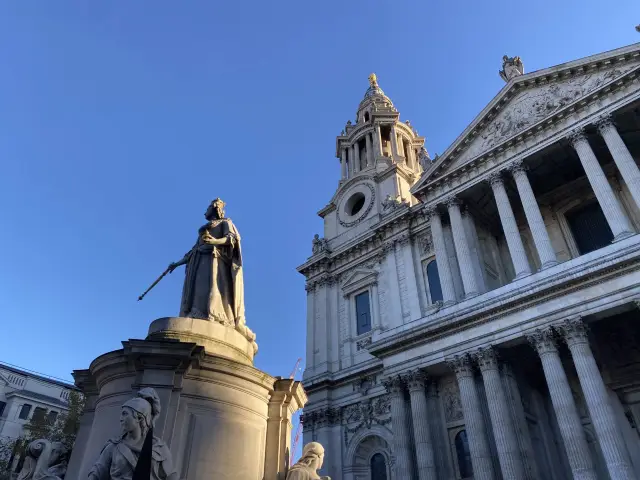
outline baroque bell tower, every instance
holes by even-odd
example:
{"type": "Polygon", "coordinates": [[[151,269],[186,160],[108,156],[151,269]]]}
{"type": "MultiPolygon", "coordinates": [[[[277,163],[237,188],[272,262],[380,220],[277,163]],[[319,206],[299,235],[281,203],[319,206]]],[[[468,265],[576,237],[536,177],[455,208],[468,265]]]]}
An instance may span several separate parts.
{"type": "Polygon", "coordinates": [[[355,123],[348,121],[344,129],[336,140],[336,155],[341,165],[341,176],[337,190],[330,203],[318,213],[325,221],[325,239],[330,240],[361,224],[371,225],[385,213],[398,207],[414,205],[417,201],[410,193],[411,186],[418,180],[425,164],[430,161],[424,146],[424,139],[408,121],[401,122],[399,113],[390,99],[379,86],[376,75],[372,73],[369,77],[369,86],[357,110],[355,123]]]}

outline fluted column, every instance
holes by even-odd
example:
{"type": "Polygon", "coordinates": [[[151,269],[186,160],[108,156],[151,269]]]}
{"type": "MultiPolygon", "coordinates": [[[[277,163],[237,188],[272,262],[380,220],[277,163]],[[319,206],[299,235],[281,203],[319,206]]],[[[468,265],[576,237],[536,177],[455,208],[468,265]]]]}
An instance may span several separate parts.
{"type": "Polygon", "coordinates": [[[391,127],[390,137],[392,150],[392,156],[393,160],[397,162],[398,160],[399,153],[398,149],[397,136],[397,132],[395,126],[395,124],[392,124],[391,127]]]}
{"type": "Polygon", "coordinates": [[[550,328],[536,330],[527,336],[528,341],[535,349],[540,357],[546,381],[557,421],[574,480],[598,480],[582,424],[566,374],[563,367],[553,332],[550,328]]]}
{"type": "Polygon", "coordinates": [[[436,259],[443,298],[443,305],[449,305],[455,303],[456,300],[453,279],[449,263],[448,256],[446,249],[446,244],[442,224],[441,217],[435,206],[431,206],[425,209],[425,214],[430,221],[432,238],[436,259]]]}
{"type": "Polygon", "coordinates": [[[515,218],[501,175],[498,173],[490,176],[488,180],[492,188],[503,230],[513,264],[515,273],[515,280],[531,274],[529,263],[515,218]]]}
{"type": "Polygon", "coordinates": [[[428,416],[430,423],[430,428],[432,437],[432,441],[437,469],[440,478],[448,479],[451,475],[451,469],[448,442],[445,433],[444,420],[441,408],[441,400],[438,391],[437,382],[433,379],[427,384],[427,394],[428,416]]]}
{"type": "Polygon", "coordinates": [[[558,264],[557,258],[536,199],[527,176],[526,168],[521,161],[515,161],[509,168],[513,176],[524,210],[527,221],[533,237],[534,242],[541,264],[540,271],[558,264]]]}
{"type": "Polygon", "coordinates": [[[366,146],[366,161],[367,167],[373,165],[373,150],[371,137],[371,133],[367,132],[365,136],[366,146]]]}
{"type": "Polygon", "coordinates": [[[404,394],[404,383],[400,377],[396,376],[387,379],[382,382],[390,395],[391,411],[391,418],[393,431],[394,451],[396,460],[395,469],[396,473],[395,478],[409,480],[413,478],[412,470],[410,431],[407,424],[407,411],[404,394]]]}
{"type": "Polygon", "coordinates": [[[349,155],[351,162],[352,175],[357,173],[358,172],[358,168],[356,159],[355,154],[355,144],[350,147],[349,151],[349,155]]]}
{"type": "Polygon", "coordinates": [[[360,157],[360,152],[359,143],[357,142],[353,145],[355,169],[357,173],[361,170],[360,157]]]}
{"type": "Polygon", "coordinates": [[[473,366],[469,355],[455,357],[447,361],[448,365],[455,371],[459,388],[461,401],[471,456],[474,476],[474,480],[494,480],[495,476],[481,406],[473,371],[473,366]]]}
{"type": "Polygon", "coordinates": [[[478,295],[479,290],[473,267],[473,260],[471,257],[471,251],[468,239],[465,232],[460,209],[461,202],[455,197],[452,197],[447,200],[447,205],[450,218],[455,247],[464,289],[466,299],[478,295]]]}
{"type": "Polygon", "coordinates": [[[635,161],[621,137],[613,122],[611,114],[607,114],[600,117],[596,123],[599,133],[603,138],[636,204],[640,209],[640,170],[635,161]]]}
{"type": "Polygon", "coordinates": [[[591,350],[587,335],[587,327],[580,318],[566,319],[558,328],[570,350],[586,402],[607,467],[611,480],[632,480],[636,479],[628,452],[621,433],[618,428],[614,411],[610,403],[607,390],[591,350]]]}
{"type": "Polygon", "coordinates": [[[432,442],[427,408],[426,387],[426,376],[420,369],[409,373],[405,378],[409,390],[410,396],[414,436],[419,480],[438,480],[436,469],[434,450],[432,442]]]}
{"type": "Polygon", "coordinates": [[[509,406],[500,374],[497,351],[491,346],[477,350],[473,355],[479,366],[484,382],[490,416],[502,474],[504,480],[520,480],[524,478],[524,470],[512,418],[509,414],[509,406]]]}
{"type": "Polygon", "coordinates": [[[576,151],[600,206],[609,225],[614,236],[614,242],[629,237],[634,233],[630,223],[627,217],[595,155],[582,129],[577,129],[572,133],[570,138],[571,144],[576,151]]]}
{"type": "Polygon", "coordinates": [[[407,158],[407,163],[410,168],[415,169],[416,167],[415,154],[413,146],[409,143],[408,142],[406,149],[405,147],[405,151],[407,158]]]}
{"type": "Polygon", "coordinates": [[[375,153],[374,157],[377,156],[381,156],[383,155],[382,148],[382,144],[381,131],[380,124],[376,123],[374,129],[374,137],[375,149],[375,153]]]}
{"type": "Polygon", "coordinates": [[[342,148],[341,157],[341,175],[342,179],[346,179],[347,177],[347,153],[346,148],[342,148]]]}

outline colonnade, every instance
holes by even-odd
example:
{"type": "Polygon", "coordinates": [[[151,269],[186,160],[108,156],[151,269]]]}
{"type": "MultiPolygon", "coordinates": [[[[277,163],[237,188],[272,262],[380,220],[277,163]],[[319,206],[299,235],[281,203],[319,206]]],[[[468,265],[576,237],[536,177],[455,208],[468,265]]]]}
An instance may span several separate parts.
{"type": "MultiPolygon", "coordinates": [[[[554,266],[558,261],[540,210],[528,177],[526,165],[519,158],[502,170],[492,172],[485,180],[490,184],[497,206],[499,217],[515,272],[515,280],[524,277],[532,273],[515,218],[504,184],[505,176],[511,176],[515,183],[539,259],[541,270],[554,266]]],[[[456,196],[450,196],[440,202],[427,206],[424,211],[430,221],[444,305],[456,302],[452,273],[448,263],[441,217],[445,208],[449,216],[464,292],[464,298],[474,297],[480,292],[474,272],[470,246],[461,219],[461,199],[456,196]]],[[[612,188],[589,143],[583,129],[579,128],[571,132],[568,138],[576,152],[599,204],[614,235],[614,242],[629,237],[635,233],[630,221],[612,188]]],[[[640,170],[614,125],[611,114],[599,116],[595,123],[598,131],[604,140],[614,161],[636,204],[640,208],[640,170]]]]}
{"type": "MultiPolygon", "coordinates": [[[[610,401],[607,390],[589,344],[587,327],[578,316],[549,327],[525,333],[527,340],[539,355],[557,421],[573,477],[577,480],[596,480],[597,476],[593,460],[569,382],[558,349],[557,340],[563,340],[567,345],[576,370],[582,391],[611,480],[635,480],[636,476],[610,401]]],[[[503,379],[504,373],[498,350],[491,344],[447,359],[448,366],[456,375],[475,480],[493,480],[498,478],[491,455],[488,431],[476,373],[479,369],[488,402],[490,426],[493,433],[501,476],[505,480],[521,480],[527,478],[524,459],[519,446],[523,432],[519,432],[510,413],[509,398],[503,379]]],[[[397,479],[434,480],[438,478],[435,465],[436,450],[432,440],[427,412],[426,373],[420,369],[386,379],[384,383],[391,396],[391,411],[397,479]]]]}
{"type": "Polygon", "coordinates": [[[390,130],[391,156],[395,162],[399,162],[401,157],[404,157],[409,168],[416,168],[418,156],[417,147],[413,147],[410,141],[405,142],[405,137],[397,131],[395,122],[388,124],[374,124],[373,128],[360,134],[348,144],[341,145],[341,175],[343,180],[351,177],[359,172],[361,168],[366,168],[373,165],[377,157],[383,156],[381,128],[381,125],[389,126],[390,130]],[[360,149],[360,143],[364,135],[365,142],[365,153],[363,158],[360,149]]]}

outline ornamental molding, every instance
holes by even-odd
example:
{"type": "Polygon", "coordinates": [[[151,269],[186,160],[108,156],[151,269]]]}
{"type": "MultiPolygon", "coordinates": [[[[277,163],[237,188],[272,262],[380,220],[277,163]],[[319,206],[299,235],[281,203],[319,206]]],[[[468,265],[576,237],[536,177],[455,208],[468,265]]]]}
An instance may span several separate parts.
{"type": "Polygon", "coordinates": [[[389,394],[387,394],[371,399],[367,399],[360,402],[343,407],[342,412],[342,420],[344,435],[345,447],[349,444],[350,437],[362,430],[371,430],[374,425],[378,425],[383,426],[388,425],[391,421],[390,415],[391,407],[389,394]]]}
{"type": "Polygon", "coordinates": [[[377,285],[379,272],[377,270],[371,269],[358,268],[350,272],[342,284],[341,288],[344,296],[349,296],[357,291],[372,285],[377,285]]]}
{"type": "MultiPolygon", "coordinates": [[[[337,217],[340,224],[344,227],[348,228],[356,225],[366,218],[371,211],[375,203],[376,195],[374,186],[370,183],[366,182],[358,183],[358,185],[362,185],[368,187],[370,192],[370,196],[367,200],[367,204],[365,208],[356,214],[356,216],[353,220],[347,221],[341,217],[341,208],[338,207],[336,210],[337,217]]],[[[338,205],[341,205],[342,198],[348,191],[347,189],[341,193],[340,199],[338,201],[338,205]]],[[[363,180],[361,176],[359,180],[363,180]]]]}
{"type": "Polygon", "coordinates": [[[492,159],[511,146],[524,141],[530,142],[531,138],[593,102],[599,101],[625,87],[637,77],[640,60],[640,51],[636,45],[568,63],[561,69],[555,67],[520,76],[506,85],[503,89],[476,118],[430,169],[412,191],[422,190],[428,184],[435,185],[454,175],[459,168],[467,165],[471,167],[492,159]]]}

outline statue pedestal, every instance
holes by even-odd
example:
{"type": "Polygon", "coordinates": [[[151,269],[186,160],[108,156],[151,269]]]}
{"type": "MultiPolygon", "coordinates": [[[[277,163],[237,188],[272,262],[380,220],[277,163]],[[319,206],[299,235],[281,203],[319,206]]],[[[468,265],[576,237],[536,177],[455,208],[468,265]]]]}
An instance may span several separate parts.
{"type": "Polygon", "coordinates": [[[67,472],[66,480],[85,479],[107,440],[118,436],[121,405],[140,389],[146,387],[153,387],[161,398],[162,410],[154,428],[154,434],[164,440],[170,449],[180,480],[220,479],[282,480],[288,464],[292,414],[306,404],[306,395],[300,382],[271,376],[253,367],[254,345],[238,332],[222,325],[200,320],[174,317],[158,319],[151,324],[148,339],[124,341],[122,349],[107,353],[95,359],[87,370],[74,371],[74,378],[86,397],[87,403],[67,472]]]}

